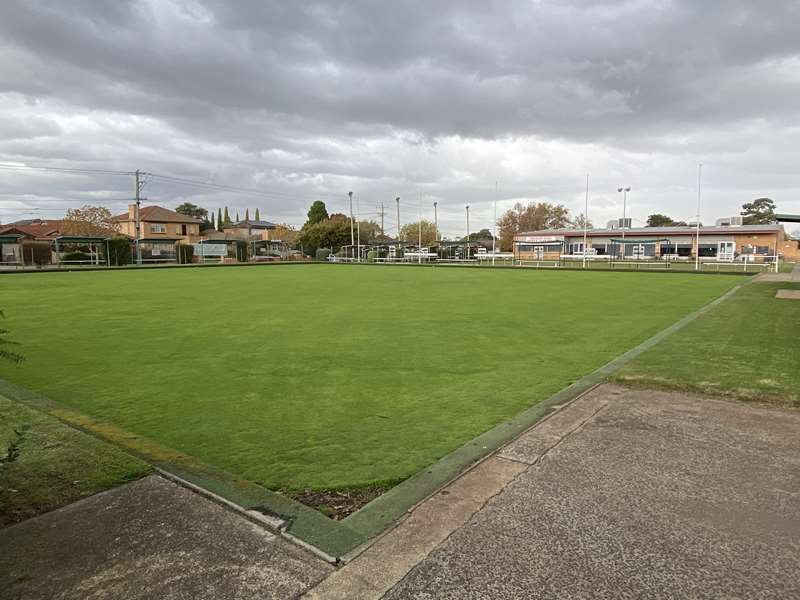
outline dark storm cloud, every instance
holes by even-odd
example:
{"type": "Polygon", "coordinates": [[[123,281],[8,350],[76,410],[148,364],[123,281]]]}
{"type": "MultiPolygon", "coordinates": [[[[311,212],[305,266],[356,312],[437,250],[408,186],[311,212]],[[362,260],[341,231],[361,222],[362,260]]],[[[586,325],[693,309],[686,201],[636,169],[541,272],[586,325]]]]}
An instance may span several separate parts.
{"type": "Polygon", "coordinates": [[[753,143],[788,148],[796,136],[787,132],[800,115],[800,2],[693,1],[559,2],[324,2],[204,1],[79,2],[6,0],[0,4],[0,95],[5,100],[0,158],[18,161],[61,158],[94,163],[135,159],[176,174],[222,178],[229,183],[320,192],[353,181],[372,191],[389,194],[399,186],[449,186],[455,198],[469,197],[470,187],[503,174],[512,193],[569,186],[549,164],[527,181],[524,166],[487,166],[473,156],[481,151],[469,140],[484,140],[492,145],[491,160],[509,162],[501,146],[526,154],[513,141],[527,136],[571,144],[581,169],[596,164],[587,153],[603,156],[609,179],[624,177],[646,161],[630,155],[626,166],[617,163],[610,150],[621,147],[672,167],[670,156],[713,157],[724,167],[732,154],[746,154],[753,143]],[[464,140],[462,146],[440,144],[443,139],[464,140]],[[550,173],[552,185],[534,180],[550,173]]]}
{"type": "Polygon", "coordinates": [[[181,126],[207,129],[255,114],[282,122],[296,116],[321,133],[347,131],[347,125],[389,126],[434,135],[493,136],[530,133],[580,139],[619,135],[620,128],[636,131],[757,117],[781,119],[795,114],[799,82],[773,78],[768,65],[798,56],[800,15],[797,2],[770,3],[768,12],[751,2],[493,3],[442,2],[321,4],[276,2],[190,3],[9,2],[2,3],[0,21],[5,42],[32,54],[38,63],[36,71],[22,75],[6,63],[2,88],[69,98],[78,105],[174,118],[181,126]]]}

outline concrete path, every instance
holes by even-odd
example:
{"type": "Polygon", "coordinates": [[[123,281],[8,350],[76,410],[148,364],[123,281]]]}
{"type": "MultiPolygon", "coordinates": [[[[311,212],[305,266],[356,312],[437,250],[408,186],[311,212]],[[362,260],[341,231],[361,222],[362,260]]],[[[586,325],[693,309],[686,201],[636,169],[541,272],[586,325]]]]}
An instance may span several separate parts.
{"type": "Polygon", "coordinates": [[[0,598],[20,600],[29,599],[221,599],[290,598],[297,597],[332,571],[331,566],[240,516],[197,494],[157,476],[150,476],[141,480],[92,497],[0,531],[0,598]]]}
{"type": "Polygon", "coordinates": [[[464,493],[448,508],[449,490],[457,490],[464,477],[416,509],[407,520],[308,594],[310,598],[462,599],[467,598],[799,598],[800,589],[800,413],[738,403],[603,385],[549,418],[468,475],[480,479],[480,468],[495,489],[499,479],[506,484],[470,516],[451,520],[452,509],[464,511],[464,493]],[[425,530],[415,515],[427,509],[423,516],[440,540],[421,553],[418,537],[407,532],[425,530]],[[416,554],[413,568],[407,559],[416,554]]]}

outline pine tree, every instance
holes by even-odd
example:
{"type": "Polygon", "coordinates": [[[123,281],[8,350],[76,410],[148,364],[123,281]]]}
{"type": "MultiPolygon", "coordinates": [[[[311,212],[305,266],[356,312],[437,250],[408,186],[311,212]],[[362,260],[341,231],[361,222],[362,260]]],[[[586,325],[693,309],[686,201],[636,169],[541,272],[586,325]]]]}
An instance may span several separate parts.
{"type": "Polygon", "coordinates": [[[229,207],[225,206],[224,211],[223,223],[223,227],[232,225],[231,224],[228,208],[229,207]]]}
{"type": "Polygon", "coordinates": [[[212,212],[210,217],[211,229],[216,230],[217,228],[216,224],[215,223],[215,214],[212,212]]]}
{"type": "Polygon", "coordinates": [[[245,221],[249,222],[250,221],[249,212],[249,208],[246,208],[245,217],[245,221]]]}
{"type": "Polygon", "coordinates": [[[216,229],[221,232],[223,229],[223,219],[221,209],[218,208],[218,210],[216,222],[216,229]]]}
{"type": "Polygon", "coordinates": [[[255,221],[259,221],[260,219],[259,209],[257,207],[255,210],[255,221]]]}
{"type": "Polygon", "coordinates": [[[239,214],[237,209],[236,213],[235,218],[236,216],[236,223],[239,223],[240,219],[239,214]]]}

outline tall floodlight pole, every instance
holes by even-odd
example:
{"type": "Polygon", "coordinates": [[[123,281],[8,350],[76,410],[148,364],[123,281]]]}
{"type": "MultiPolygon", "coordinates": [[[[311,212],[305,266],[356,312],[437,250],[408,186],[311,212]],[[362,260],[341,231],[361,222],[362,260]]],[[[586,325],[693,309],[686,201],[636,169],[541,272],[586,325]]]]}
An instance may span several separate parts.
{"type": "Polygon", "coordinates": [[[353,207],[353,191],[348,192],[350,205],[351,227],[351,249],[355,244],[354,224],[353,207]]]}
{"type": "MultiPolygon", "coordinates": [[[[357,261],[360,263],[361,259],[361,255],[360,232],[360,221],[356,221],[357,235],[357,247],[358,257],[357,261]]],[[[360,217],[360,199],[356,199],[356,212],[360,217]]]]}
{"type": "Polygon", "coordinates": [[[698,176],[697,199],[696,231],[696,249],[695,270],[699,272],[700,266],[700,259],[699,255],[700,249],[700,218],[701,196],[702,163],[698,163],[698,176]]]}
{"type": "Polygon", "coordinates": [[[583,268],[585,269],[587,266],[587,255],[588,233],[588,211],[589,189],[589,173],[587,173],[586,178],[585,203],[584,218],[584,228],[583,251],[583,268]]]}
{"type": "Polygon", "coordinates": [[[626,220],[626,211],[627,193],[631,191],[631,187],[629,186],[627,187],[622,187],[618,188],[618,192],[623,193],[623,208],[622,231],[622,236],[623,242],[622,255],[624,259],[625,253],[624,242],[625,238],[626,220]]]}
{"type": "Polygon", "coordinates": [[[421,249],[422,251],[422,229],[421,220],[422,194],[420,193],[418,197],[418,264],[421,264],[422,260],[421,249]]]}
{"type": "Polygon", "coordinates": [[[469,205],[466,205],[466,259],[469,260],[470,245],[469,222],[469,205]]]}
{"type": "Polygon", "coordinates": [[[434,217],[435,233],[437,244],[439,240],[438,223],[438,202],[436,201],[435,200],[433,204],[434,208],[434,217]]]}
{"type": "Polygon", "coordinates": [[[493,217],[492,240],[493,242],[492,247],[492,265],[495,266],[496,246],[496,232],[497,210],[498,180],[495,183],[495,194],[493,206],[493,217]]]}

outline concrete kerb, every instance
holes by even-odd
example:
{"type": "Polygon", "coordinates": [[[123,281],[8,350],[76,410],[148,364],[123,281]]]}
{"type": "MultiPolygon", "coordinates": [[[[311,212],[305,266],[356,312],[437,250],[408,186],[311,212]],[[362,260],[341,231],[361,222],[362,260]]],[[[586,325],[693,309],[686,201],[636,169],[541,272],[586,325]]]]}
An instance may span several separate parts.
{"type": "MultiPolygon", "coordinates": [[[[472,440],[383,494],[340,522],[332,521],[317,511],[288,498],[246,481],[246,487],[236,486],[242,481],[232,478],[222,481],[215,476],[220,470],[212,468],[198,472],[184,471],[140,453],[131,451],[151,463],[165,475],[215,499],[253,521],[268,527],[330,562],[350,561],[368,546],[372,540],[399,522],[415,507],[445,486],[476,466],[558,409],[589,391],[622,366],[730,297],[752,281],[752,277],[729,291],[570,385],[472,440]],[[283,525],[272,524],[269,519],[254,518],[253,512],[265,513],[276,515],[283,525]],[[288,510],[292,513],[290,519],[280,518],[288,510]]],[[[0,393],[49,413],[60,403],[0,378],[0,393]]],[[[64,423],[131,450],[127,446],[62,418],[64,423]]]]}

